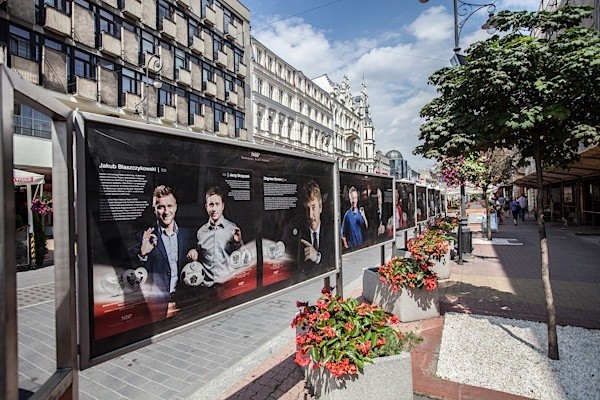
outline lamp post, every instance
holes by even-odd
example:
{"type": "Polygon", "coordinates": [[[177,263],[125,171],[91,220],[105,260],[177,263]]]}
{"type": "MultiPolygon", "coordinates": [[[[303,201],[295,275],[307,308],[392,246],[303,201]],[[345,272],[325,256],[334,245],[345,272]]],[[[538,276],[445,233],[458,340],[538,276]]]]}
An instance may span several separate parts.
{"type": "MultiPolygon", "coordinates": [[[[488,16],[492,16],[496,10],[496,0],[493,0],[487,3],[476,3],[460,0],[453,0],[454,32],[454,55],[450,61],[453,66],[465,65],[466,60],[465,56],[460,54],[460,35],[465,24],[472,16],[482,9],[487,9],[488,16]]],[[[468,220],[466,214],[466,196],[465,185],[463,182],[460,187],[460,216],[458,230],[458,264],[464,263],[463,255],[465,244],[463,240],[463,232],[468,220]]],[[[418,0],[422,3],[426,3],[430,0],[418,0]]]]}
{"type": "MultiPolygon", "coordinates": [[[[159,55],[151,54],[145,64],[144,96],[142,100],[144,103],[144,111],[146,123],[149,124],[149,70],[151,65],[153,65],[153,71],[157,73],[162,69],[163,65],[159,55]]],[[[153,80],[152,84],[156,89],[160,89],[162,86],[162,82],[159,80],[153,80]]]]}

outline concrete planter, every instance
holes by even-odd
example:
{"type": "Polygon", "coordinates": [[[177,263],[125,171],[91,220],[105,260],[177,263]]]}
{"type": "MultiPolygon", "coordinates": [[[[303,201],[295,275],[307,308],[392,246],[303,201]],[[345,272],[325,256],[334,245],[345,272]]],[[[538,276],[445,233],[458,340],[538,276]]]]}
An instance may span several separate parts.
{"type": "Polygon", "coordinates": [[[380,281],[380,276],[377,271],[377,268],[365,268],[363,271],[363,297],[372,303],[380,306],[386,311],[397,315],[401,322],[407,322],[431,318],[439,316],[438,288],[432,291],[428,291],[423,288],[418,289],[402,288],[396,292],[392,292],[389,285],[380,281]]]}
{"type": "Polygon", "coordinates": [[[362,372],[357,375],[336,378],[325,368],[318,368],[313,370],[310,366],[304,367],[305,377],[312,394],[319,399],[340,400],[354,400],[375,399],[382,400],[413,399],[413,392],[411,354],[405,351],[398,355],[375,358],[373,364],[366,363],[362,372]]]}
{"type": "Polygon", "coordinates": [[[450,278],[451,273],[450,268],[450,261],[451,257],[450,252],[450,246],[447,254],[441,257],[440,261],[433,260],[433,267],[430,269],[435,272],[436,272],[438,279],[446,279],[450,278]]]}

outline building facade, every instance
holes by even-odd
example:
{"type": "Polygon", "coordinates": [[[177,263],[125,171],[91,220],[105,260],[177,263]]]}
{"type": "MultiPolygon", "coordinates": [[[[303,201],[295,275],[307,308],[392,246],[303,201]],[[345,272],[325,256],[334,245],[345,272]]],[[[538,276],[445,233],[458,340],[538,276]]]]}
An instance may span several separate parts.
{"type": "Polygon", "coordinates": [[[351,91],[348,77],[344,76],[341,84],[334,83],[326,74],[314,79],[314,82],[329,94],[332,100],[332,112],[334,124],[333,129],[333,152],[340,162],[340,168],[374,173],[376,169],[377,159],[375,150],[374,127],[371,117],[369,99],[364,81],[360,95],[353,97],[351,91]]]}
{"type": "Polygon", "coordinates": [[[396,179],[400,180],[400,179],[412,181],[416,182],[420,180],[420,173],[412,169],[408,164],[407,160],[405,160],[400,152],[396,150],[391,150],[384,155],[389,159],[390,173],[396,179]]]}
{"type": "Polygon", "coordinates": [[[252,49],[252,95],[253,137],[255,142],[286,148],[308,153],[327,156],[334,156],[333,138],[333,127],[332,100],[328,93],[310,80],[300,71],[288,64],[256,39],[252,37],[251,41],[252,49]]]}
{"type": "MultiPolygon", "coordinates": [[[[188,0],[104,0],[98,1],[76,0],[5,0],[0,5],[0,59],[26,79],[52,91],[58,99],[70,106],[84,111],[172,126],[187,130],[243,139],[250,139],[247,128],[248,108],[250,104],[250,91],[247,82],[249,59],[249,11],[236,0],[204,0],[192,2],[188,0]]],[[[16,108],[15,125],[15,164],[26,163],[20,157],[23,148],[41,145],[49,138],[43,116],[38,116],[25,106],[16,108]]],[[[45,165],[28,165],[32,167],[50,167],[45,165]]]]}

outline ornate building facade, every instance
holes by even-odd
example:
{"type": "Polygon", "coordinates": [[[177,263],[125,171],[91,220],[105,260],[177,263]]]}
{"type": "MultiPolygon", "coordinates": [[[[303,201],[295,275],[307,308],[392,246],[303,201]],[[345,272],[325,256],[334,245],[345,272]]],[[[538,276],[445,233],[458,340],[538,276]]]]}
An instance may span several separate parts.
{"type": "Polygon", "coordinates": [[[351,93],[348,78],[344,77],[342,84],[335,84],[325,75],[313,80],[309,79],[300,71],[287,63],[255,38],[252,38],[252,94],[253,116],[253,138],[256,142],[279,146],[307,153],[335,157],[339,160],[340,168],[357,170],[367,172],[376,172],[377,166],[382,164],[375,151],[374,127],[371,118],[367,92],[364,83],[360,95],[353,97],[351,93]]]}
{"type": "Polygon", "coordinates": [[[376,172],[377,158],[375,151],[374,126],[372,122],[368,97],[365,83],[363,81],[360,95],[352,97],[348,76],[344,76],[341,84],[334,83],[326,74],[314,79],[314,82],[328,92],[332,100],[332,111],[334,123],[333,141],[334,145],[333,151],[340,161],[340,168],[356,170],[366,172],[376,172]]]}
{"type": "Polygon", "coordinates": [[[332,100],[328,94],[309,79],[300,71],[288,64],[256,39],[252,37],[252,90],[253,136],[255,142],[293,149],[298,151],[320,155],[333,156],[333,135],[332,100]]]}

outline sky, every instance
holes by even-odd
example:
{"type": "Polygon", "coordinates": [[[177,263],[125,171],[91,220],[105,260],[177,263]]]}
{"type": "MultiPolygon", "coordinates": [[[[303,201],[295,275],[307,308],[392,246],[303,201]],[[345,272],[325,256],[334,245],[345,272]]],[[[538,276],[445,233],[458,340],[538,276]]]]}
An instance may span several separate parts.
{"type": "MultiPolygon", "coordinates": [[[[252,35],[285,61],[311,78],[327,74],[335,83],[340,83],[344,75],[348,76],[352,93],[358,96],[364,78],[369,98],[375,133],[376,149],[385,153],[390,150],[399,150],[413,169],[427,169],[434,166],[434,162],[412,154],[418,144],[419,127],[424,122],[419,116],[420,109],[436,96],[435,88],[427,83],[428,77],[435,71],[450,64],[454,46],[453,0],[431,0],[422,4],[420,0],[378,0],[374,1],[354,0],[239,0],[250,10],[252,35]]],[[[483,40],[490,35],[481,28],[487,18],[487,13],[485,9],[468,18],[460,35],[460,46],[464,51],[473,41],[483,40]]],[[[497,10],[538,10],[539,0],[496,0],[497,10]]],[[[482,4],[490,1],[471,0],[470,2],[482,4]]]]}

